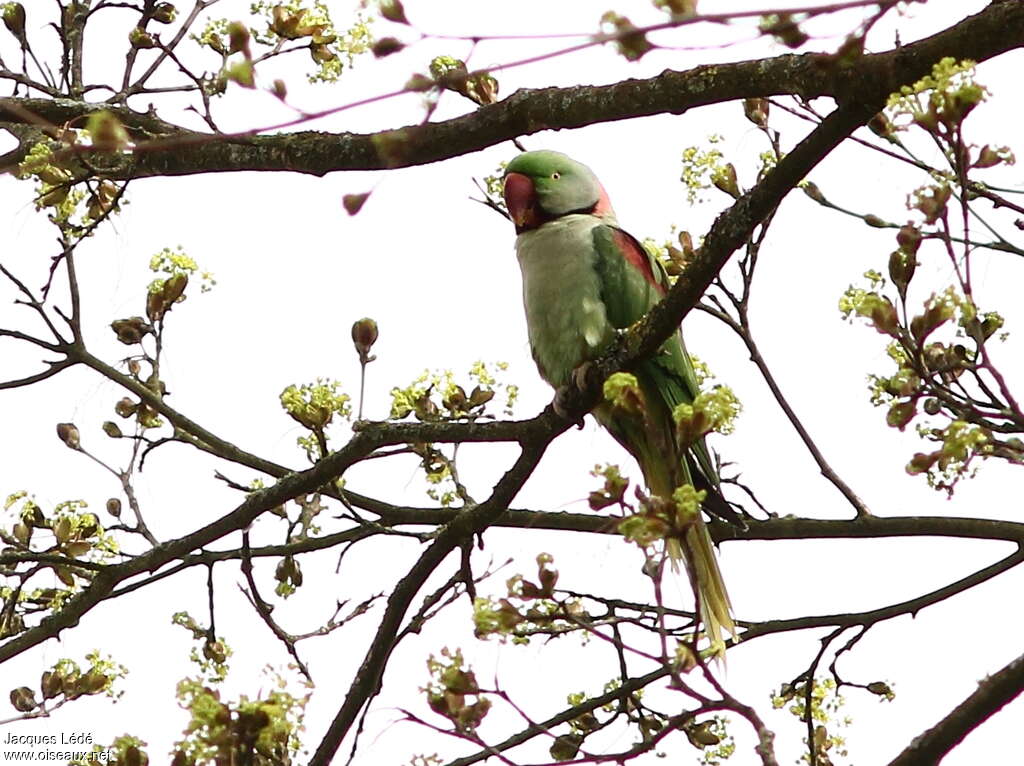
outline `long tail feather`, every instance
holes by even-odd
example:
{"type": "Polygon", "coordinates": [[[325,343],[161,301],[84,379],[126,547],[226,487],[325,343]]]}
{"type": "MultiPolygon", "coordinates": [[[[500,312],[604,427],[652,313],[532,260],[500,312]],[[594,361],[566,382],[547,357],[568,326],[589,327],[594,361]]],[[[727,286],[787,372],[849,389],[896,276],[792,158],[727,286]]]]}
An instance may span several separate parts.
{"type": "MultiPolygon", "coordinates": [[[[666,549],[674,569],[678,569],[678,562],[683,562],[695,593],[701,622],[717,657],[724,658],[725,646],[724,633],[737,638],[736,627],[731,615],[731,604],[708,529],[699,512],[695,521],[686,529],[681,538],[667,540],[666,549]]],[[[654,495],[669,499],[678,485],[694,482],[685,458],[672,458],[679,453],[670,429],[640,418],[618,417],[608,407],[598,407],[594,412],[600,422],[632,453],[639,463],[648,489],[654,495]]],[[[709,495],[717,494],[717,489],[706,482],[709,495]]]]}

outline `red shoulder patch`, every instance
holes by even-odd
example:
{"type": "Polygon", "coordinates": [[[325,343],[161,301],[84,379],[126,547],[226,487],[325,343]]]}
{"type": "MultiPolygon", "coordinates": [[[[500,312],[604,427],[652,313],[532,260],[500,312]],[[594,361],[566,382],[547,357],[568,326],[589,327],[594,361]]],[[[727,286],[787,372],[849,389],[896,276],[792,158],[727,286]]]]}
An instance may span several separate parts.
{"type": "Polygon", "coordinates": [[[612,228],[613,241],[623,254],[624,258],[635,268],[642,273],[645,279],[657,290],[660,295],[664,295],[666,291],[663,285],[656,279],[647,253],[643,246],[632,236],[619,228],[612,228]]]}
{"type": "Polygon", "coordinates": [[[603,218],[610,213],[614,217],[614,212],[611,205],[609,197],[603,186],[598,181],[599,195],[598,200],[595,204],[591,212],[595,216],[603,218]]]}

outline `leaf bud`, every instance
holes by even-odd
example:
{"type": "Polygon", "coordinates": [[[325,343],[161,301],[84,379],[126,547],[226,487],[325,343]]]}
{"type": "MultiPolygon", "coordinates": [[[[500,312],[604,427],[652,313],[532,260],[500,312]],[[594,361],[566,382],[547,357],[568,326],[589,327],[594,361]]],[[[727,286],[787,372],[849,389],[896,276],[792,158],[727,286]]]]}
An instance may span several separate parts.
{"type": "Polygon", "coordinates": [[[12,530],[15,538],[20,544],[27,545],[30,539],[32,531],[31,527],[23,522],[20,521],[14,525],[12,530]]]}
{"type": "Polygon", "coordinates": [[[343,207],[350,216],[356,215],[361,209],[370,195],[370,192],[363,192],[365,193],[349,194],[343,195],[343,207]]]}
{"type": "Polygon", "coordinates": [[[409,24],[401,0],[380,0],[379,5],[381,16],[386,19],[395,23],[409,24]]]}
{"type": "Polygon", "coordinates": [[[767,99],[763,98],[748,98],[743,101],[744,114],[749,121],[761,128],[767,127],[769,108],[769,103],[767,99]]]}
{"type": "Polygon", "coordinates": [[[330,48],[327,44],[319,43],[311,43],[310,48],[310,54],[313,61],[319,64],[328,63],[335,60],[337,56],[330,48]]]}
{"type": "Polygon", "coordinates": [[[869,120],[868,125],[869,129],[878,136],[887,140],[892,141],[895,130],[889,118],[883,112],[879,112],[869,120]]]}
{"type": "Polygon", "coordinates": [[[732,163],[728,163],[722,168],[713,174],[711,179],[714,186],[737,200],[741,195],[738,185],[736,170],[732,163]]]}
{"type": "Polygon", "coordinates": [[[702,749],[719,744],[722,739],[711,730],[712,721],[705,721],[698,723],[693,723],[685,727],[684,732],[692,745],[698,749],[702,749]]]}
{"type": "Polygon", "coordinates": [[[26,713],[34,710],[39,706],[35,699],[33,690],[28,687],[23,687],[14,688],[10,693],[10,699],[11,703],[17,711],[26,713]]]}
{"type": "Polygon", "coordinates": [[[251,54],[249,45],[250,39],[250,33],[247,27],[242,23],[236,21],[229,23],[227,31],[229,36],[228,54],[231,54],[239,52],[243,53],[246,59],[251,59],[251,54]]]}
{"type": "Polygon", "coordinates": [[[814,201],[820,204],[827,204],[827,201],[817,185],[809,181],[805,181],[799,185],[806,195],[814,201]]]}
{"type": "Polygon", "coordinates": [[[101,672],[96,670],[92,670],[81,678],[77,685],[81,693],[88,695],[98,694],[104,691],[107,687],[110,681],[109,677],[101,672]]]}
{"type": "Polygon", "coordinates": [[[915,272],[917,263],[913,254],[900,249],[892,252],[889,259],[888,268],[890,278],[897,288],[902,299],[906,299],[907,288],[915,272]]]}
{"type": "Polygon", "coordinates": [[[177,9],[171,2],[162,2],[157,4],[152,13],[151,18],[158,23],[169,24],[173,22],[177,15],[177,9]]]}
{"type": "Polygon", "coordinates": [[[364,318],[355,322],[352,327],[351,334],[355,349],[359,357],[361,364],[366,364],[376,357],[369,357],[369,353],[378,338],[378,327],[376,322],[370,318],[364,318]]]}
{"type": "Polygon", "coordinates": [[[105,507],[107,512],[112,516],[119,519],[121,512],[122,504],[119,498],[109,498],[106,502],[105,507]]]}
{"type": "Polygon", "coordinates": [[[152,327],[143,317],[134,316],[129,318],[116,320],[111,323],[111,328],[115,333],[119,341],[126,345],[133,345],[141,342],[142,338],[147,334],[152,332],[152,327]]]}
{"type": "Polygon", "coordinates": [[[385,37],[377,40],[373,45],[371,49],[373,54],[376,58],[383,58],[404,50],[405,44],[393,37],[385,37]]]}
{"type": "Polygon", "coordinates": [[[63,692],[63,676],[58,672],[46,670],[41,674],[40,687],[44,700],[55,698],[63,692]]]}
{"type": "Polygon", "coordinates": [[[22,4],[18,2],[9,2],[4,5],[2,16],[4,24],[14,37],[24,45],[25,39],[25,32],[26,16],[24,8],[22,4]]]}
{"type": "Polygon", "coordinates": [[[203,646],[202,653],[205,658],[217,664],[223,664],[227,657],[226,649],[221,641],[211,641],[207,640],[203,646]]]}
{"type": "Polygon", "coordinates": [[[115,410],[116,414],[123,418],[128,418],[135,414],[138,409],[139,404],[127,397],[124,397],[115,404],[115,410]]]}
{"type": "Polygon", "coordinates": [[[57,435],[68,447],[75,450],[80,449],[80,436],[79,431],[73,423],[59,423],[57,426],[57,435]]]}
{"type": "Polygon", "coordinates": [[[893,692],[891,688],[886,682],[879,681],[869,683],[866,687],[867,691],[879,696],[883,696],[889,698],[893,697],[893,692]]]}
{"type": "Polygon", "coordinates": [[[584,739],[582,735],[577,733],[570,733],[556,737],[550,747],[549,752],[550,756],[556,761],[569,761],[575,758],[584,739]]]}
{"type": "Polygon", "coordinates": [[[901,250],[913,255],[917,253],[922,239],[921,231],[915,226],[911,224],[907,224],[900,228],[897,234],[897,242],[901,250]]]}
{"type": "Polygon", "coordinates": [[[62,545],[70,539],[72,532],[72,523],[69,517],[63,515],[53,527],[53,531],[58,543],[62,545]]]}
{"type": "Polygon", "coordinates": [[[154,37],[142,27],[137,26],[132,28],[129,34],[129,42],[132,47],[138,49],[150,49],[156,47],[157,43],[154,37]]]}

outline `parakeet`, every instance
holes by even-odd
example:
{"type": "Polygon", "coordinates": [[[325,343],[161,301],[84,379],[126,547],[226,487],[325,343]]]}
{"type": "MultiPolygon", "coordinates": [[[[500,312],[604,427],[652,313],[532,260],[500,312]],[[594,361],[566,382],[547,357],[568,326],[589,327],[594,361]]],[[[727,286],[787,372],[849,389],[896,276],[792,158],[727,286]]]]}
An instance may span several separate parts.
{"type": "MultiPolygon", "coordinates": [[[[619,226],[605,190],[590,168],[556,151],[531,151],[519,155],[507,165],[503,185],[504,200],[517,232],[516,251],[522,274],[524,301],[531,351],[542,377],[556,389],[568,383],[577,367],[603,354],[617,333],[640,319],[665,294],[669,281],[659,261],[619,226]]],[[[593,410],[594,416],[639,463],[650,494],[668,499],[680,485],[689,484],[706,491],[705,508],[716,503],[732,511],[718,491],[718,478],[702,437],[688,446],[681,446],[671,414],[677,405],[691,403],[698,394],[696,375],[679,333],[674,334],[653,357],[633,369],[644,401],[643,413],[631,412],[605,401],[593,410]]],[[[716,649],[723,651],[722,630],[736,636],[730,602],[705,522],[699,513],[683,535],[666,543],[671,558],[683,560],[697,596],[707,636],[716,649]]]]}

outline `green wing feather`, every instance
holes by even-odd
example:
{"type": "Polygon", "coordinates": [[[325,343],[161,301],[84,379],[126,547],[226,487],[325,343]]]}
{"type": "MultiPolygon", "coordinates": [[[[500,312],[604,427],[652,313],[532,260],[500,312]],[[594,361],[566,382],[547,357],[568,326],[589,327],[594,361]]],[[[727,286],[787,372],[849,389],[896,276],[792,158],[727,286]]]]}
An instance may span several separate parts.
{"type": "MultiPolygon", "coordinates": [[[[632,416],[603,403],[594,412],[596,418],[639,462],[650,493],[669,498],[677,486],[686,483],[704,485],[720,502],[725,503],[717,492],[718,478],[703,439],[692,445],[690,455],[677,444],[672,413],[677,405],[691,403],[699,392],[696,374],[679,332],[669,338],[656,355],[640,363],[634,371],[645,400],[646,413],[632,416]],[[695,473],[705,480],[695,482],[695,473]]],[[[602,297],[609,322],[617,329],[627,328],[640,319],[660,300],[668,286],[667,276],[660,264],[639,242],[621,230],[603,224],[592,231],[596,254],[595,265],[602,288],[602,297]]],[[[673,559],[684,559],[701,608],[701,613],[709,639],[719,651],[723,651],[722,628],[736,636],[729,600],[706,525],[700,515],[681,540],[669,540],[666,547],[673,559]]]]}
{"type": "MultiPolygon", "coordinates": [[[[595,265],[603,288],[602,297],[610,324],[619,329],[625,329],[641,319],[663,296],[668,287],[668,278],[660,262],[629,234],[610,226],[598,226],[592,231],[597,255],[595,265]],[[633,251],[628,258],[623,252],[623,247],[631,247],[633,251]],[[643,258],[643,271],[633,264],[643,258]]],[[[691,404],[700,391],[693,364],[686,350],[680,333],[675,333],[668,339],[655,356],[642,362],[635,371],[645,394],[654,394],[652,404],[658,403],[666,412],[657,414],[671,419],[671,412],[680,404],[691,404]]],[[[699,471],[712,487],[718,487],[719,479],[704,441],[700,439],[691,448],[699,471]]],[[[687,456],[680,456],[683,481],[691,481],[692,477],[687,456]]]]}

